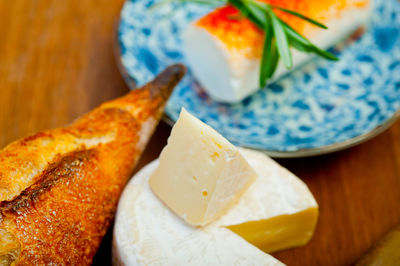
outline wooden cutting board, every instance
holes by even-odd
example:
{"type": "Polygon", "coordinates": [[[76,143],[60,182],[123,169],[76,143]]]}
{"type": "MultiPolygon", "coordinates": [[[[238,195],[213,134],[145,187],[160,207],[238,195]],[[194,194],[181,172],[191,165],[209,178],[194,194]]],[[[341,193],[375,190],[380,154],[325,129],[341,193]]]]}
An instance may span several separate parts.
{"type": "MultiPolygon", "coordinates": [[[[119,12],[124,0],[45,0],[13,1],[1,0],[0,8],[0,148],[18,138],[42,129],[59,126],[71,121],[76,117],[104,101],[121,95],[128,91],[119,73],[115,63],[112,45],[115,37],[114,26],[118,22],[119,12]]],[[[400,120],[387,131],[370,141],[356,147],[334,154],[310,158],[286,160],[278,160],[307,183],[320,205],[320,216],[315,235],[307,246],[277,253],[273,255],[288,265],[347,265],[353,263],[377,241],[400,222],[400,120]]],[[[158,129],[142,159],[140,166],[156,158],[166,142],[170,128],[163,123],[158,129]]],[[[97,263],[102,264],[110,262],[110,236],[103,241],[103,245],[97,256],[97,263]]]]}

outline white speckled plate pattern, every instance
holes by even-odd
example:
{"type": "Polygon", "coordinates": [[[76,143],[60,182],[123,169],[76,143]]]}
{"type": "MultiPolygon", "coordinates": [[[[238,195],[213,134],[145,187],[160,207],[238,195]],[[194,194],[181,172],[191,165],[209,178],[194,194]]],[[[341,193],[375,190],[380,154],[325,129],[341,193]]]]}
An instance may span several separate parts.
{"type": "MultiPolygon", "coordinates": [[[[178,118],[181,106],[214,128],[236,145],[262,150],[273,156],[280,157],[296,157],[320,154],[342,149],[356,144],[372,137],[384,130],[399,116],[400,102],[400,3],[396,0],[376,0],[371,23],[367,31],[362,38],[340,50],[331,50],[340,57],[340,62],[331,62],[317,58],[267,87],[260,90],[240,103],[232,105],[216,103],[209,98],[196,82],[190,71],[175,90],[167,105],[166,114],[172,122],[178,118]]],[[[119,59],[127,79],[133,79],[140,85],[148,81],[166,66],[176,62],[186,62],[181,50],[181,32],[188,23],[209,11],[208,7],[191,4],[186,4],[180,8],[176,8],[175,4],[167,4],[161,8],[148,10],[155,0],[131,0],[126,2],[121,12],[121,20],[118,29],[119,59]]]]}

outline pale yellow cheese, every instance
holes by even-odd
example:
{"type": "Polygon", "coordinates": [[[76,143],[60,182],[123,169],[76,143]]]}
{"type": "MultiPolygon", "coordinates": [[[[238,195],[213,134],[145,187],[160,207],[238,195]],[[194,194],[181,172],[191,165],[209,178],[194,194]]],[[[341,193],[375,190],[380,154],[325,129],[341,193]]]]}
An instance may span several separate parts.
{"type": "Polygon", "coordinates": [[[241,196],[255,180],[256,174],[238,149],[213,129],[182,109],[180,116],[173,128],[166,147],[162,151],[158,168],[150,178],[150,186],[155,194],[173,211],[190,224],[203,226],[222,216],[237,203],[241,196]]]}
{"type": "Polygon", "coordinates": [[[227,228],[239,235],[250,243],[267,253],[275,252],[286,249],[305,245],[310,239],[312,237],[318,216],[318,207],[311,207],[311,208],[292,214],[285,214],[267,219],[246,222],[242,224],[229,226],[227,228]]]}

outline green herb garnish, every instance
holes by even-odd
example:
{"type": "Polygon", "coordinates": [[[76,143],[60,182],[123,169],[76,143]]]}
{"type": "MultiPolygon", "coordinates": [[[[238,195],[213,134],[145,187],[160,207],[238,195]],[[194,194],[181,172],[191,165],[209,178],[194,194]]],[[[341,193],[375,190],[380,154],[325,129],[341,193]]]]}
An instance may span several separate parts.
{"type": "Polygon", "coordinates": [[[185,3],[190,2],[199,4],[203,4],[215,6],[225,4],[230,4],[239,10],[240,14],[239,18],[245,17],[257,26],[257,27],[265,32],[264,45],[261,60],[259,83],[260,87],[264,87],[268,79],[272,77],[277,67],[279,61],[281,58],[284,65],[287,69],[293,68],[293,62],[290,47],[303,52],[312,53],[330,60],[339,60],[336,56],[329,52],[320,49],[309,40],[303,36],[282,20],[275,14],[274,10],[276,9],[297,17],[324,29],[328,29],[325,25],[301,14],[295,11],[256,0],[164,0],[170,2],[177,2],[185,3]]]}

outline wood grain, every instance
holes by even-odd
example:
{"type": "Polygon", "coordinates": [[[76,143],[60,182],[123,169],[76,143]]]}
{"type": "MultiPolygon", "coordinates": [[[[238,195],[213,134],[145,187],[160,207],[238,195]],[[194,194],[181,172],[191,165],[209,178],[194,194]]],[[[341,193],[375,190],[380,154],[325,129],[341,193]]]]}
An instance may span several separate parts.
{"type": "Polygon", "coordinates": [[[108,1],[104,0],[88,1],[71,0],[67,1],[51,0],[35,0],[25,1],[18,0],[14,1],[0,1],[0,35],[3,39],[0,43],[0,133],[0,148],[15,139],[32,133],[38,130],[62,125],[106,100],[124,94],[128,90],[124,84],[116,67],[112,49],[113,26],[117,21],[123,0],[108,1]]]}
{"type": "MultiPolygon", "coordinates": [[[[128,91],[119,73],[115,63],[112,46],[115,26],[123,0],[71,0],[65,1],[53,0],[0,1],[0,89],[0,148],[18,138],[46,128],[56,127],[65,124],[104,101],[121,95],[128,91]]],[[[376,241],[392,228],[400,223],[400,120],[388,130],[372,140],[351,149],[324,156],[302,159],[278,160],[307,183],[320,205],[320,217],[315,235],[310,243],[304,247],[276,253],[275,257],[290,265],[347,265],[352,263],[376,241]]],[[[156,158],[166,142],[170,129],[167,125],[161,123],[142,158],[139,167],[156,158]]],[[[109,263],[110,249],[110,232],[105,239],[96,259],[97,264],[109,263]]]]}

